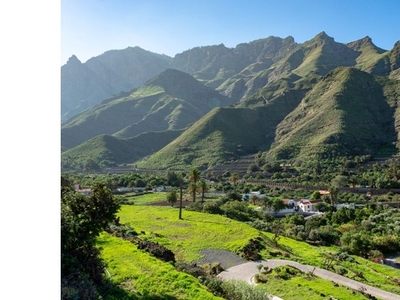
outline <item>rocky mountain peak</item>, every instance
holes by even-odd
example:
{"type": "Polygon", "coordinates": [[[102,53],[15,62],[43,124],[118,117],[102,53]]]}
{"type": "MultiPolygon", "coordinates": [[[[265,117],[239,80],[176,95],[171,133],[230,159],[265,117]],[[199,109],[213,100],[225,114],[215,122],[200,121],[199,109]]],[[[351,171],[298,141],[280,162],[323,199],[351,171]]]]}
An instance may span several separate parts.
{"type": "Polygon", "coordinates": [[[78,65],[82,64],[80,60],[75,56],[77,55],[73,55],[68,59],[67,64],[72,65],[78,65]]]}

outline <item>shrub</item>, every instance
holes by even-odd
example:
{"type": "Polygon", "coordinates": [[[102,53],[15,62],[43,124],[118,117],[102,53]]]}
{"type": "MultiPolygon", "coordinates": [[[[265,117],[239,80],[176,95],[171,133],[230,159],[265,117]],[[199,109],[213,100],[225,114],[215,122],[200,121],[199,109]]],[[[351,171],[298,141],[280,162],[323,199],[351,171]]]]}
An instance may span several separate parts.
{"type": "Polygon", "coordinates": [[[334,269],[336,273],[343,276],[348,273],[348,270],[345,268],[341,266],[334,266],[334,269]]]}
{"type": "Polygon", "coordinates": [[[190,204],[186,206],[186,210],[200,212],[204,211],[203,210],[203,203],[199,202],[193,202],[195,203],[190,203],[190,204]]]}
{"type": "Polygon", "coordinates": [[[179,271],[181,271],[189,274],[197,278],[202,277],[200,276],[206,277],[207,275],[204,269],[196,264],[197,263],[191,263],[179,262],[175,264],[176,269],[179,271]]]}
{"type": "Polygon", "coordinates": [[[270,231],[270,227],[269,227],[268,223],[260,220],[256,220],[252,222],[247,222],[247,224],[257,229],[258,230],[264,231],[266,232],[270,231]]]}
{"type": "Polygon", "coordinates": [[[263,273],[259,273],[255,275],[254,279],[256,283],[266,283],[268,280],[268,275],[263,273]]]}
{"type": "Polygon", "coordinates": [[[220,207],[222,203],[219,201],[208,201],[203,204],[203,208],[202,211],[206,213],[215,214],[222,214],[223,212],[220,207]]]}
{"type": "Polygon", "coordinates": [[[159,244],[154,242],[140,240],[137,245],[138,249],[144,250],[148,252],[155,257],[162,260],[166,262],[171,262],[169,261],[175,262],[175,257],[173,252],[162,245],[159,244]]]}
{"type": "Polygon", "coordinates": [[[259,238],[254,239],[250,239],[248,244],[243,247],[243,248],[239,250],[239,253],[244,259],[249,260],[254,260],[261,259],[261,255],[258,252],[266,247],[261,243],[261,238],[257,237],[259,238]]]}
{"type": "Polygon", "coordinates": [[[223,296],[225,299],[236,300],[260,300],[269,299],[270,295],[266,292],[262,290],[258,289],[254,286],[240,280],[227,280],[222,283],[222,288],[224,292],[223,296]]]}

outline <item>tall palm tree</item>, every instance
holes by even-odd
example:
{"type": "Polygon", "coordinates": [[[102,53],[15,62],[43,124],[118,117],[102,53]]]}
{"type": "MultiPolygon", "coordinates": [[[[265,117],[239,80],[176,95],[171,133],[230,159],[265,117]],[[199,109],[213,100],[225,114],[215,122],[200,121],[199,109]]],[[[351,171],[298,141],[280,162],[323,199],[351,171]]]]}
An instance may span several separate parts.
{"type": "Polygon", "coordinates": [[[177,179],[179,186],[179,219],[182,219],[182,211],[183,189],[184,180],[182,176],[178,174],[177,179]]]}
{"type": "Polygon", "coordinates": [[[330,195],[331,205],[333,207],[334,207],[337,201],[337,197],[339,193],[339,188],[335,186],[330,186],[328,190],[330,195]]]}
{"type": "Polygon", "coordinates": [[[196,193],[197,183],[200,179],[201,172],[196,168],[193,168],[189,175],[191,183],[192,183],[191,185],[193,200],[194,203],[196,199],[196,193]]]}
{"type": "Polygon", "coordinates": [[[237,182],[239,179],[239,177],[237,173],[232,173],[232,174],[230,178],[231,182],[232,181],[234,188],[234,192],[236,195],[237,191],[237,187],[236,189],[237,183],[237,182]]]}
{"type": "Polygon", "coordinates": [[[205,180],[201,180],[200,183],[199,187],[202,197],[202,203],[203,201],[204,203],[205,193],[207,190],[207,184],[205,180]]]}

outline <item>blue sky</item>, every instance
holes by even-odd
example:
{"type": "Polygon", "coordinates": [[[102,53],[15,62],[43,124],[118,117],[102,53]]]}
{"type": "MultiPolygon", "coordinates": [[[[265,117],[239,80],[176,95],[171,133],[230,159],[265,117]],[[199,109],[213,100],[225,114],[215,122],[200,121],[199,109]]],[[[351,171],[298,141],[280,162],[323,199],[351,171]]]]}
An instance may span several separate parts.
{"type": "Polygon", "coordinates": [[[65,64],[69,57],[74,54],[83,62],[108,50],[138,46],[150,51],[171,56],[197,46],[224,44],[228,47],[234,47],[238,44],[272,36],[285,37],[292,35],[297,43],[308,41],[323,30],[338,42],[345,43],[357,40],[368,35],[378,47],[388,50],[400,39],[400,1],[394,0],[278,0],[113,0],[61,0],[61,64],[65,64]]]}

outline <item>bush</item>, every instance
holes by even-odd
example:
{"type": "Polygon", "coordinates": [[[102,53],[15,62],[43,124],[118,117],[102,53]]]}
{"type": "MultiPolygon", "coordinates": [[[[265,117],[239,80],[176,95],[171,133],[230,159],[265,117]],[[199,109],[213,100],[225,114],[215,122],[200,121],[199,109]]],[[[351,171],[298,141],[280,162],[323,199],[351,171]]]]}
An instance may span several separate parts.
{"type": "Polygon", "coordinates": [[[348,273],[348,270],[345,268],[341,266],[334,266],[334,269],[336,273],[343,276],[348,273]]]}
{"type": "Polygon", "coordinates": [[[253,209],[249,207],[247,203],[240,201],[229,201],[223,205],[222,204],[221,209],[227,217],[233,219],[244,222],[259,219],[260,215],[258,212],[253,209]]]}
{"type": "Polygon", "coordinates": [[[233,300],[260,300],[269,299],[270,295],[266,292],[262,290],[258,289],[254,286],[240,280],[226,280],[228,281],[223,281],[221,286],[224,292],[223,298],[233,300]]]}
{"type": "Polygon", "coordinates": [[[173,252],[162,245],[159,244],[154,242],[140,240],[137,245],[138,249],[144,250],[148,252],[155,257],[166,262],[175,262],[175,257],[173,252]]]}
{"type": "Polygon", "coordinates": [[[190,203],[190,204],[186,206],[186,210],[200,212],[204,211],[203,210],[203,203],[199,202],[193,202],[195,203],[190,203]]]}
{"type": "Polygon", "coordinates": [[[268,279],[268,275],[263,273],[257,273],[254,278],[255,282],[258,283],[267,283],[268,279]]]}
{"type": "Polygon", "coordinates": [[[252,222],[247,222],[247,224],[255,228],[255,229],[263,231],[268,232],[270,231],[270,227],[269,227],[268,223],[260,220],[256,220],[252,222]]]}
{"type": "Polygon", "coordinates": [[[223,204],[219,201],[208,201],[203,204],[203,208],[202,211],[206,213],[215,214],[222,214],[223,212],[220,207],[223,204]]]}
{"type": "Polygon", "coordinates": [[[258,237],[259,238],[254,239],[250,239],[248,244],[243,247],[243,248],[239,250],[239,253],[244,259],[249,260],[256,260],[261,259],[261,255],[258,252],[266,247],[261,243],[262,239],[258,237]]]}

